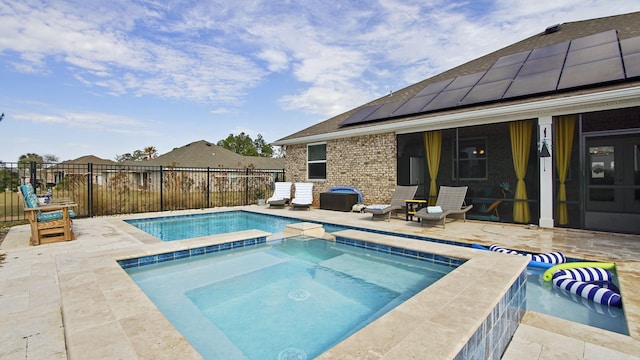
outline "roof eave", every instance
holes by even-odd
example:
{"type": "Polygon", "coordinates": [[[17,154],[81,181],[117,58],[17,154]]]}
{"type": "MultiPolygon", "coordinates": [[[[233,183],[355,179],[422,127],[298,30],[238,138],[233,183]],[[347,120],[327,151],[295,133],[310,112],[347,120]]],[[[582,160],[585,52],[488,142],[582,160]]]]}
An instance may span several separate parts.
{"type": "Polygon", "coordinates": [[[272,144],[279,146],[318,142],[342,138],[371,135],[390,132],[401,133],[418,132],[479,125],[548,116],[554,116],[578,113],[586,110],[593,111],[598,111],[625,107],[640,106],[640,86],[558,98],[548,99],[475,110],[463,111],[441,115],[433,115],[400,122],[383,123],[378,125],[343,130],[277,141],[272,144]]]}

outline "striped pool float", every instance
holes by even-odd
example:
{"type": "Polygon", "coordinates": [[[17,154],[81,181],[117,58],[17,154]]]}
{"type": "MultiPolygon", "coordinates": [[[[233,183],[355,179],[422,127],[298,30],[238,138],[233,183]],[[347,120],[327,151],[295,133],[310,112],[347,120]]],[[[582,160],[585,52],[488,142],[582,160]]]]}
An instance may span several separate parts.
{"type": "Polygon", "coordinates": [[[521,253],[517,251],[509,249],[503,248],[495,244],[488,246],[491,251],[503,253],[507,254],[520,255],[529,257],[533,261],[551,264],[557,264],[566,262],[566,257],[560,252],[553,252],[542,254],[535,254],[521,253]]]}
{"type": "Polygon", "coordinates": [[[618,307],[622,306],[621,298],[620,294],[613,290],[595,284],[606,284],[612,287],[616,290],[615,286],[611,283],[613,276],[608,270],[600,268],[576,268],[572,269],[565,269],[556,271],[553,276],[552,281],[554,285],[562,289],[581,296],[587,299],[603,305],[618,307]]]}

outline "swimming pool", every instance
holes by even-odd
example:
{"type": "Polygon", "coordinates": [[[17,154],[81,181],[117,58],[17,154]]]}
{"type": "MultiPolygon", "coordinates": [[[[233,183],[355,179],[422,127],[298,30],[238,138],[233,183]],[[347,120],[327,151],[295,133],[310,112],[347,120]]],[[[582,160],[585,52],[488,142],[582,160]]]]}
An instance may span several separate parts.
{"type": "Polygon", "coordinates": [[[527,268],[527,309],[567,320],[592,326],[626,335],[629,333],[626,319],[622,308],[605,306],[554,286],[551,282],[546,282],[541,278],[544,270],[532,268],[527,268]]]}
{"type": "MultiPolygon", "coordinates": [[[[243,211],[227,211],[215,213],[166,217],[147,219],[127,220],[127,222],[165,241],[170,241],[182,239],[249,229],[257,229],[273,233],[279,233],[289,224],[301,221],[297,219],[275,215],[261,214],[243,211]]],[[[552,286],[550,282],[544,282],[536,269],[530,269],[528,273],[527,290],[527,309],[567,320],[616,332],[627,335],[628,329],[623,309],[605,307],[601,305],[566,292],[552,286]]],[[[410,238],[422,241],[431,241],[453,245],[467,247],[471,244],[427,238],[416,236],[410,236],[410,238]]],[[[326,232],[334,232],[349,228],[345,226],[323,223],[326,232]]],[[[400,237],[409,237],[402,234],[374,231],[400,237]]],[[[365,228],[356,228],[363,231],[372,231],[365,228]]]]}
{"type": "Polygon", "coordinates": [[[462,260],[440,258],[436,261],[423,260],[369,250],[324,240],[305,237],[294,237],[193,258],[163,262],[144,266],[131,266],[121,263],[132,278],[174,325],[206,359],[228,358],[273,359],[296,359],[313,358],[381,316],[454,269],[462,260]]]}
{"type": "MultiPolygon", "coordinates": [[[[299,219],[280,216],[275,216],[242,211],[227,211],[204,214],[175,216],[127,220],[126,222],[152,235],[163,241],[172,241],[226,233],[251,229],[255,229],[273,233],[280,233],[287,225],[300,222],[299,219]]],[[[328,224],[323,224],[326,232],[332,232],[346,229],[348,227],[328,224]]]]}

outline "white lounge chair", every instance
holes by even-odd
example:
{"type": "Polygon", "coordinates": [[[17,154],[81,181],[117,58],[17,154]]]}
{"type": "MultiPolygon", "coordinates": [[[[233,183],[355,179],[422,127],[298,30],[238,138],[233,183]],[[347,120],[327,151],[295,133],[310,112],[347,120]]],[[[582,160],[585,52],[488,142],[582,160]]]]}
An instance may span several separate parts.
{"type": "Polygon", "coordinates": [[[294,209],[299,208],[304,208],[309,209],[313,201],[313,183],[303,183],[295,182],[294,197],[291,202],[294,209]]]}
{"type": "Polygon", "coordinates": [[[292,182],[276,182],[274,192],[270,198],[265,201],[271,207],[284,207],[290,202],[291,198],[291,190],[292,182]]]}

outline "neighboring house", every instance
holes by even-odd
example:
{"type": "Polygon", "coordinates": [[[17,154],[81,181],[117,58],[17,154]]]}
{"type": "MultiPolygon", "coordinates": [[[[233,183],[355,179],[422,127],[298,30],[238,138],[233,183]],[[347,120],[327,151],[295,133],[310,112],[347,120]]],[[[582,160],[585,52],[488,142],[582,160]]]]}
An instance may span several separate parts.
{"type": "Polygon", "coordinates": [[[433,200],[440,185],[469,185],[467,202],[474,204],[473,218],[507,222],[633,233],[640,233],[640,68],[640,12],[628,14],[568,23],[550,27],[538,34],[283,138],[273,144],[287,147],[286,173],[288,181],[314,181],[316,195],[335,186],[354,186],[363,193],[365,204],[388,202],[396,185],[419,185],[418,197],[433,200]]]}
{"type": "Polygon", "coordinates": [[[61,182],[66,176],[77,175],[85,175],[90,174],[92,178],[93,183],[97,185],[103,185],[111,172],[113,174],[116,163],[115,161],[104,159],[91,155],[87,155],[71,160],[67,160],[45,169],[46,173],[46,182],[49,186],[53,186],[61,182]],[[93,166],[95,166],[95,171],[93,171],[93,166]]]}
{"type": "Polygon", "coordinates": [[[160,166],[164,171],[171,170],[176,177],[176,181],[189,184],[189,190],[205,187],[211,172],[215,173],[213,177],[220,180],[215,183],[224,183],[225,187],[230,183],[238,180],[238,174],[237,169],[247,169],[251,174],[244,175],[252,177],[261,182],[271,182],[281,176],[285,165],[285,159],[279,158],[248,156],[243,156],[204,140],[200,140],[175,149],[154,159],[142,161],[127,161],[122,164],[139,167],[139,171],[130,173],[134,178],[133,182],[142,188],[153,188],[160,185],[160,166]],[[196,177],[192,175],[196,171],[201,171],[202,176],[196,177]],[[184,177],[180,177],[180,170],[185,170],[184,177]],[[187,175],[186,169],[191,174],[187,175]]]}

